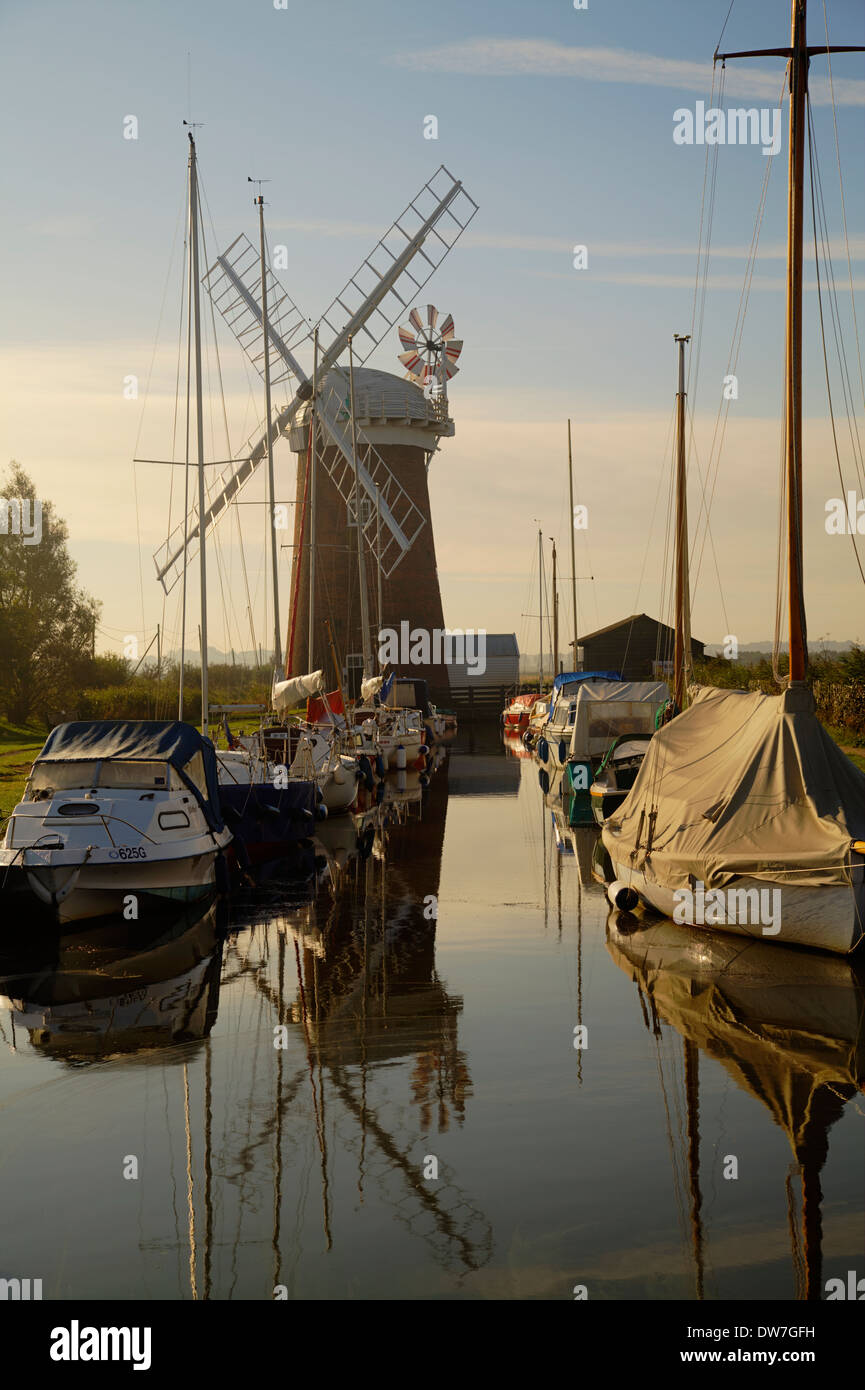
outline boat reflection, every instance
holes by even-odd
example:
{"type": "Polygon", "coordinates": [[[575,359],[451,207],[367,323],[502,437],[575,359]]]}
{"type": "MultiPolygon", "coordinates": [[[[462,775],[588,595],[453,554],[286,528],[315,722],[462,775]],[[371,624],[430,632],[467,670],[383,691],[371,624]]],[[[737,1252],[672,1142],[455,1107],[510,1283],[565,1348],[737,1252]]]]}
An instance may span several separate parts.
{"type": "Polygon", "coordinates": [[[214,902],[167,917],[143,922],[116,922],[45,940],[42,950],[30,940],[16,955],[16,942],[6,940],[0,960],[0,1011],[5,1011],[12,1049],[20,1048],[24,1036],[35,1050],[71,1065],[157,1047],[200,1041],[210,1035],[218,1005],[221,955],[219,902],[214,902]]]}
{"type": "Polygon", "coordinates": [[[788,1138],[795,1162],[786,1184],[797,1298],[817,1301],[823,1296],[822,1263],[821,1172],[827,1159],[830,1129],[865,1082],[865,972],[845,959],[757,941],[744,943],[738,937],[708,934],[663,920],[645,927],[639,919],[613,909],[608,919],[607,948],[614,961],[636,982],[645,1025],[658,1038],[664,1021],[683,1036],[687,1117],[688,1167],[697,1297],[703,1297],[705,1252],[699,1167],[698,1090],[700,1052],[719,1062],[742,1090],[761,1101],[788,1138]],[[801,1214],[797,1222],[792,1179],[801,1179],[801,1214]]]}

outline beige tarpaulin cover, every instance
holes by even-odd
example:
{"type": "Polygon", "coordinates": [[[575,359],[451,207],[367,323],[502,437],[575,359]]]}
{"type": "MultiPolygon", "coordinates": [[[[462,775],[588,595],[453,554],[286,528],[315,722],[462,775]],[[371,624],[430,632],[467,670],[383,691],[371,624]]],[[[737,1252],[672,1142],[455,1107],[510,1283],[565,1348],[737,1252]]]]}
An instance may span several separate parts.
{"type": "Polygon", "coordinates": [[[804,886],[851,884],[850,840],[865,838],[865,775],[843,754],[818,721],[808,689],[792,689],[778,696],[695,686],[690,707],[656,733],[631,791],[603,831],[604,844],[619,864],[630,862],[660,885],[673,890],[688,886],[689,875],[711,888],[725,887],[735,876],[745,875],[804,886]],[[657,811],[648,866],[645,853],[651,811],[657,811]],[[639,833],[640,847],[631,859],[639,833]]]}
{"type": "Polygon", "coordinates": [[[570,694],[570,703],[576,706],[573,727],[570,734],[570,756],[578,759],[606,753],[611,743],[621,734],[634,733],[653,734],[658,709],[666,703],[670,695],[666,682],[633,682],[593,680],[581,684],[570,694]]]}

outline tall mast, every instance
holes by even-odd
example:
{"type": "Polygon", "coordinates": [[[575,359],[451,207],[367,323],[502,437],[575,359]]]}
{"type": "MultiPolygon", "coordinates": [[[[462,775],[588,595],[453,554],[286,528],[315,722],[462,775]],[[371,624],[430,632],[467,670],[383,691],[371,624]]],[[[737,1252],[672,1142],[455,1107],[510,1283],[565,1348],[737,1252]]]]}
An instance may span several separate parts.
{"type": "Polygon", "coordinates": [[[543,693],[543,565],[542,532],[539,528],[538,537],[539,581],[539,693],[543,693]]]}
{"type": "Polygon", "coordinates": [[[275,522],[275,491],[271,413],[270,351],[267,294],[267,271],[263,209],[264,197],[260,192],[255,201],[259,214],[261,289],[261,299],[264,357],[263,364],[265,393],[267,453],[268,466],[267,479],[267,505],[269,520],[271,572],[274,632],[274,664],[277,669],[282,670],[282,663],[278,582],[278,555],[275,522]]]}
{"type": "Polygon", "coordinates": [[[363,549],[363,530],[361,522],[361,496],[357,444],[352,339],[350,335],[348,341],[349,363],[349,377],[352,449],[355,465],[355,486],[354,491],[357,537],[358,572],[359,576],[363,663],[363,677],[368,678],[372,673],[372,663],[370,645],[368,600],[363,549]]]}
{"type": "Polygon", "coordinates": [[[675,637],[674,660],[674,701],[678,710],[683,710],[686,690],[686,675],[690,660],[690,595],[689,590],[687,496],[685,438],[685,380],[684,357],[685,345],[690,339],[689,335],[673,335],[678,347],[677,433],[675,539],[675,637]]]}
{"type": "Polygon", "coordinates": [[[786,451],[790,684],[803,681],[807,670],[807,637],[803,587],[802,498],[802,294],[804,195],[804,156],[807,79],[809,61],[806,36],[806,0],[792,0],[790,80],[788,212],[786,363],[786,451]]]}
{"type": "Polygon", "coordinates": [[[811,56],[865,51],[862,46],[830,45],[807,46],[806,22],[807,0],[791,0],[791,47],[714,54],[714,62],[725,62],[728,58],[782,56],[788,60],[790,99],[789,122],[785,380],[787,525],[790,683],[801,682],[805,678],[808,662],[803,577],[802,502],[802,293],[804,200],[804,150],[807,131],[806,112],[808,70],[811,56]]]}
{"type": "MultiPolygon", "coordinates": [[[[317,441],[318,429],[317,420],[318,398],[318,325],[314,331],[313,379],[313,393],[309,427],[312,432],[309,443],[310,451],[310,476],[309,485],[310,507],[309,522],[310,530],[308,546],[309,602],[308,627],[308,668],[311,672],[316,669],[314,653],[315,641],[314,619],[315,615],[316,547],[316,483],[317,441]]],[[[299,579],[299,557],[297,574],[299,579]]]]}
{"type": "Polygon", "coordinates": [[[383,591],[381,557],[381,496],[380,489],[376,486],[376,550],[377,572],[377,625],[379,636],[379,642],[381,642],[381,633],[383,625],[383,591]]]}
{"type": "MultiPolygon", "coordinates": [[[[194,349],[196,388],[196,421],[198,476],[198,516],[203,519],[205,512],[203,413],[203,391],[201,361],[199,249],[198,242],[198,190],[196,149],[193,134],[189,132],[190,151],[189,162],[190,190],[189,197],[191,273],[193,300],[194,349]]],[[[205,526],[199,526],[201,681],[201,729],[204,736],[208,734],[207,604],[205,526]]]]}
{"type": "Polygon", "coordinates": [[[569,470],[570,534],[573,630],[573,644],[574,648],[573,669],[577,670],[578,656],[578,624],[575,558],[575,538],[573,488],[572,452],[571,435],[571,423],[569,418],[568,423],[568,462],[569,470]]]}
{"type": "Polygon", "coordinates": [[[552,661],[554,678],[559,672],[559,662],[558,658],[559,648],[558,615],[557,572],[557,555],[555,541],[552,537],[552,594],[553,616],[553,644],[552,661]]]}

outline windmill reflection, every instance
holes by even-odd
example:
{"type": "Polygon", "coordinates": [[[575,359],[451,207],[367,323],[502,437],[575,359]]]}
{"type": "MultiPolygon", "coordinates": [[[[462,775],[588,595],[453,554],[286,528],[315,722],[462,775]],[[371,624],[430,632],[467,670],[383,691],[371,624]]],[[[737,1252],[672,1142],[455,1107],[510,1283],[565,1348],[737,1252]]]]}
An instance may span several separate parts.
{"type": "Polygon", "coordinates": [[[865,1082],[865,975],[861,966],[839,957],[717,934],[712,935],[663,921],[645,927],[633,917],[613,910],[608,920],[607,948],[615,963],[635,981],[646,1028],[660,1038],[662,1021],[676,1029],[684,1044],[688,1187],[697,1298],[703,1298],[705,1244],[699,1164],[699,1116],[698,1065],[701,1052],[719,1062],[742,1090],[760,1100],[787,1136],[795,1162],[785,1181],[797,1299],[819,1300],[823,1294],[822,1261],[821,1173],[828,1155],[830,1129],[865,1082]],[[801,1182],[801,1216],[796,1211],[795,1177],[801,1182]]]}

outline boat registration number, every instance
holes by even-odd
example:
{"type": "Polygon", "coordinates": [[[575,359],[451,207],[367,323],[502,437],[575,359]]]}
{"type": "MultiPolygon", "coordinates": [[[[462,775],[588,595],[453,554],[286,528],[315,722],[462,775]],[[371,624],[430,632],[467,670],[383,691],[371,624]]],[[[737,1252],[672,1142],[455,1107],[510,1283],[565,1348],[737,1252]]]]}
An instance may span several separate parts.
{"type": "Polygon", "coordinates": [[[109,852],[109,858],[113,860],[137,860],[146,859],[147,855],[146,849],[139,847],[130,847],[122,846],[109,852]]]}

